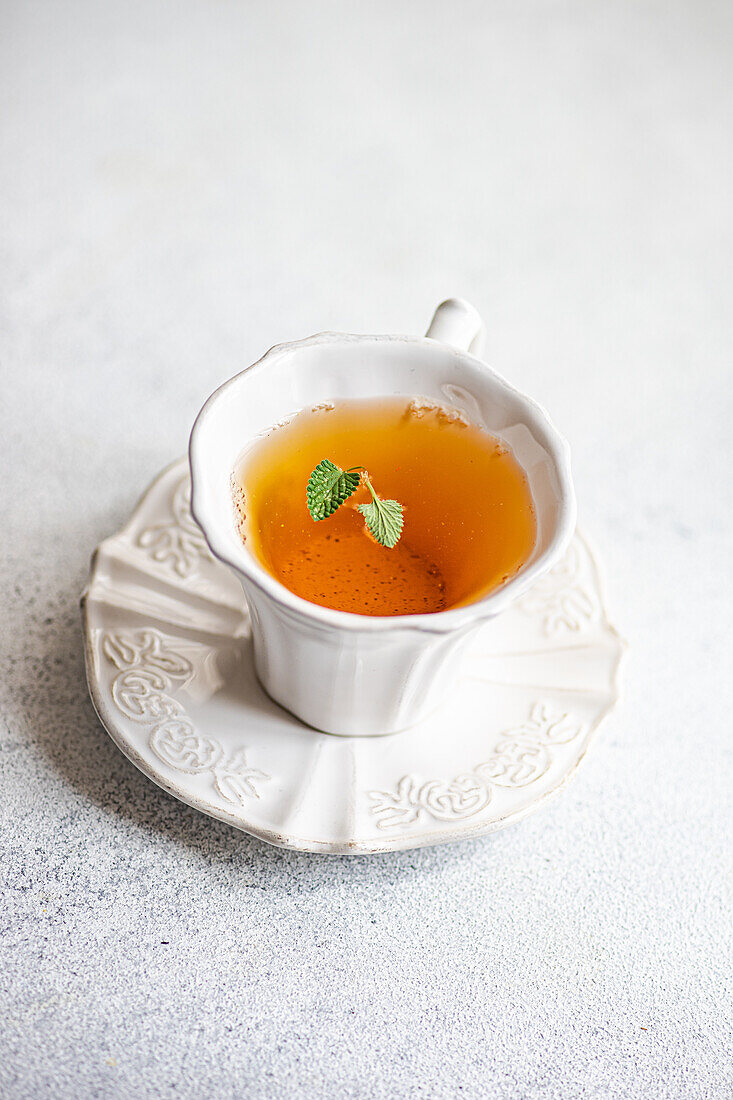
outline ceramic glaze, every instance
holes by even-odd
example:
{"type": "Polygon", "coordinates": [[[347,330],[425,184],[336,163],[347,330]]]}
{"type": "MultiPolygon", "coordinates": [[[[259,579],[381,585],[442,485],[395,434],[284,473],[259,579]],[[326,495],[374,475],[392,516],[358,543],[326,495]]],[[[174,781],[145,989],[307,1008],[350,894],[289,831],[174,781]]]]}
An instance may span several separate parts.
{"type": "Polygon", "coordinates": [[[423,722],[390,737],[332,737],[306,727],[267,697],[254,675],[249,618],[236,573],[212,556],[188,509],[189,478],[184,459],[163,472],[136,507],[125,528],[98,547],[83,602],[86,663],[90,691],[99,716],[119,748],[154,782],[188,804],[273,844],[298,850],[361,854],[420,847],[486,834],[522,819],[562,788],[577,768],[602,721],[617,700],[621,642],[607,618],[595,562],[584,540],[577,533],[559,562],[499,618],[480,627],[465,651],[456,684],[442,705],[423,722]]]}
{"type": "Polygon", "coordinates": [[[250,612],[257,676],[270,696],[306,723],[327,733],[372,735],[389,734],[415,724],[434,711],[454,683],[464,650],[480,625],[506,609],[559,560],[573,533],[576,516],[568,447],[540,406],[521,394],[473,354],[480,349],[484,329],[477,312],[469,304],[453,298],[439,306],[425,338],[323,334],[272,348],[261,360],[224,384],[207,400],[194,425],[190,445],[193,513],[214,555],[233,569],[242,584],[250,612]],[[369,618],[313,605],[290,592],[261,566],[242,543],[235,522],[231,493],[232,472],[249,442],[302,408],[342,399],[397,395],[422,398],[458,408],[467,418],[508,445],[526,473],[536,513],[538,531],[534,551],[518,575],[500,589],[469,605],[436,614],[369,618]]]}

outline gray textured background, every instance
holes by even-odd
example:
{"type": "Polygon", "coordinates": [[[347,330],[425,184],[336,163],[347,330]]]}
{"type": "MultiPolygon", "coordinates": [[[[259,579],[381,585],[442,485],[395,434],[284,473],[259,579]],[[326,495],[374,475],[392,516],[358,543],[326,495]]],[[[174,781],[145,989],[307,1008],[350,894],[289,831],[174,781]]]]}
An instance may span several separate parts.
{"type": "Polygon", "coordinates": [[[731,78],[733,11],[725,2],[290,3],[138,0],[121,4],[3,2],[0,41],[0,294],[2,597],[0,714],[2,846],[0,1093],[4,1097],[225,1097],[718,1098],[731,1097],[731,683],[723,677],[730,630],[731,488],[731,78]],[[612,617],[631,643],[623,700],[577,780],[547,811],[491,839],[373,859],[307,857],[270,849],[173,801],[133,770],[100,728],[85,693],[77,603],[93,545],[119,527],[147,482],[185,447],[189,425],[207,392],[274,342],[325,329],[422,332],[438,299],[462,293],[487,316],[490,361],[546,404],[572,443],[582,521],[605,560],[612,617]]]}

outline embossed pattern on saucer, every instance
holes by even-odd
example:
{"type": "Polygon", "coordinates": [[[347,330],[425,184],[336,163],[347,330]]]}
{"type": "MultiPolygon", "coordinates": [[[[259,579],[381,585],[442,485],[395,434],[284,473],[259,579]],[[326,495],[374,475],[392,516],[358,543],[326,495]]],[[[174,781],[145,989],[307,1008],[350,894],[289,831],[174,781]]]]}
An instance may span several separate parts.
{"type": "Polygon", "coordinates": [[[252,666],[248,616],[237,578],[212,557],[188,507],[189,477],[185,458],[165,470],[141,499],[125,529],[99,546],[83,601],[88,683],[100,719],[117,745],[141,771],[176,798],[271,843],[299,850],[364,854],[436,844],[491,832],[523,817],[561,787],[577,767],[599,725],[618,699],[618,672],[623,644],[606,617],[596,564],[586,542],[577,534],[563,560],[516,605],[482,629],[466,658],[458,691],[435,714],[412,729],[382,738],[337,737],[310,729],[272,702],[259,687],[252,666]]]}

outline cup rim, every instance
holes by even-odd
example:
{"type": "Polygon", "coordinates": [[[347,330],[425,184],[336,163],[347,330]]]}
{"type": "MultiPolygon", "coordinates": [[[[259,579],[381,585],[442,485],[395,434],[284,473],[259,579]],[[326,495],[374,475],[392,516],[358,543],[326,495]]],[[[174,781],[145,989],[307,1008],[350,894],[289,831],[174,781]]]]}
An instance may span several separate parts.
{"type": "Polygon", "coordinates": [[[226,380],[211,393],[196,416],[189,439],[189,463],[191,474],[191,512],[215,558],[243,576],[296,621],[353,634],[380,634],[410,631],[437,634],[451,633],[497,616],[523,594],[557,562],[569,543],[576,526],[577,506],[571,471],[569,445],[555,427],[544,407],[512,385],[492,367],[469,352],[427,337],[381,334],[355,334],[325,331],[302,339],[275,344],[257,360],[226,380]],[[221,518],[214,502],[207,498],[202,471],[206,463],[203,427],[216,405],[226,398],[226,391],[242,377],[265,366],[268,360],[285,351],[341,341],[346,342],[400,342],[421,346],[438,344],[486,374],[522,403],[527,424],[542,427],[543,443],[555,466],[560,486],[557,524],[547,547],[537,560],[499,588],[477,600],[459,607],[431,613],[385,616],[371,616],[342,611],[317,605],[293,593],[261,566],[242,544],[241,555],[233,555],[220,532],[221,518]]]}

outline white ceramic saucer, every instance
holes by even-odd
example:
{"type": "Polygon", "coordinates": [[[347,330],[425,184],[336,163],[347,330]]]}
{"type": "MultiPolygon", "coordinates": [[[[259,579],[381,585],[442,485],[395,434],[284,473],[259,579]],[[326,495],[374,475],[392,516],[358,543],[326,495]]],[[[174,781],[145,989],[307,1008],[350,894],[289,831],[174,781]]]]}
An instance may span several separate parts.
{"type": "Polygon", "coordinates": [[[405,732],[379,738],[337,737],[307,728],[266,696],[254,676],[247,614],[239,581],[211,554],[190,514],[188,464],[183,458],[163,472],[140,501],[125,529],[99,546],[82,602],[89,688],[99,717],[116,744],[141,771],[175,797],[270,843],[299,850],[362,854],[430,845],[488,833],[521,818],[559,789],[577,768],[597,728],[618,699],[618,671],[623,644],[604,611],[597,566],[585,541],[576,535],[564,559],[516,605],[482,629],[466,660],[458,691],[431,718],[405,732]]]}

